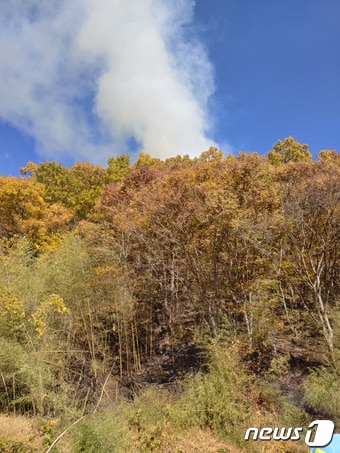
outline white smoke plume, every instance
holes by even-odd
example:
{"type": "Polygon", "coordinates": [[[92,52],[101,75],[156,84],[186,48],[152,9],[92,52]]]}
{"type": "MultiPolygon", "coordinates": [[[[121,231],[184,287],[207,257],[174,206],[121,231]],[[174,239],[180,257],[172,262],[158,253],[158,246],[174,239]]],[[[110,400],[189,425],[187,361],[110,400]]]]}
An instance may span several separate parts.
{"type": "Polygon", "coordinates": [[[63,155],[96,163],[105,163],[108,156],[128,151],[128,142],[133,138],[141,150],[154,156],[163,158],[179,154],[197,155],[213,144],[209,137],[211,118],[208,113],[208,101],[214,90],[213,69],[203,45],[195,35],[193,28],[194,0],[5,0],[0,3],[0,118],[35,138],[39,152],[46,157],[57,159],[63,155]]]}

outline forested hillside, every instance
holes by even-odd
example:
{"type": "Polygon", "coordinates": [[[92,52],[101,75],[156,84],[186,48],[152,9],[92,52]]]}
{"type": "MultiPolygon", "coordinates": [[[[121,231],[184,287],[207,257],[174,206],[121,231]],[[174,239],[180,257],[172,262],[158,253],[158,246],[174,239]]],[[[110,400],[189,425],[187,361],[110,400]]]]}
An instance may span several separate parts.
{"type": "MultiPolygon", "coordinates": [[[[68,168],[56,162],[28,163],[17,178],[0,176],[0,413],[0,452],[46,452],[58,435],[63,434],[50,452],[220,452],[263,451],[261,443],[243,440],[249,426],[307,426],[315,418],[331,418],[340,430],[340,314],[340,154],[332,150],[321,151],[314,161],[307,147],[290,137],[276,143],[267,155],[240,153],[235,157],[211,148],[195,160],[182,155],[162,161],[141,153],[133,165],[126,154],[109,159],[107,168],[79,162],[68,168]],[[17,425],[18,429],[11,435],[7,427],[17,425]],[[24,423],[32,423],[27,430],[19,431],[24,423]]],[[[268,442],[265,451],[306,451],[303,442],[280,443],[268,442]]]]}

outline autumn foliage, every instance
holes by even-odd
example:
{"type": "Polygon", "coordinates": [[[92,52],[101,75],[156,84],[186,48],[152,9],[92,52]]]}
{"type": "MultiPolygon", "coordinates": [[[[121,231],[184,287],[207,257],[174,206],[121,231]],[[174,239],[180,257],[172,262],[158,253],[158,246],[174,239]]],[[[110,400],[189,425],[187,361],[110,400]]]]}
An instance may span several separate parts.
{"type": "MultiPolygon", "coordinates": [[[[213,369],[206,390],[218,402],[214,385],[228,386],[232,378],[216,358],[221,344],[229,351],[231,372],[239,370],[245,412],[265,421],[260,400],[267,401],[269,414],[282,412],[261,388],[264,382],[276,381],[274,387],[282,389],[295,366],[306,373],[306,398],[294,402],[299,409],[318,411],[308,391],[308,369],[314,370],[312,386],[319,385],[318,370],[339,376],[340,319],[338,314],[340,287],[340,160],[338,152],[323,150],[313,162],[307,146],[290,137],[276,143],[265,157],[255,153],[223,156],[222,151],[212,148],[193,159],[179,156],[163,161],[142,153],[133,164],[127,154],[109,159],[107,168],[79,162],[68,168],[56,162],[28,163],[18,178],[0,176],[1,293],[0,298],[0,340],[5,356],[0,352],[0,407],[3,412],[59,417],[74,418],[98,409],[110,379],[114,376],[128,398],[136,396],[143,385],[177,382],[188,375],[209,371],[209,350],[214,349],[213,369]]],[[[232,439],[232,433],[224,428],[224,423],[240,425],[245,422],[231,403],[234,416],[220,411],[220,418],[215,414],[192,413],[197,423],[187,429],[208,428],[222,439],[232,439]]],[[[202,406],[208,404],[203,398],[201,382],[198,377],[187,395],[193,412],[195,394],[202,406]]]]}

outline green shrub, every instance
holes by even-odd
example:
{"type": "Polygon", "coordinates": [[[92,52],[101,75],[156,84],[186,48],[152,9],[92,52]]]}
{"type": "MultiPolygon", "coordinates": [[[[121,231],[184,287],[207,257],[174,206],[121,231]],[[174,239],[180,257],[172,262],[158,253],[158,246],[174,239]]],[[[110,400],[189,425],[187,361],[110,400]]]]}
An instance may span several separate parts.
{"type": "Polygon", "coordinates": [[[160,451],[161,445],[167,434],[166,434],[171,416],[170,411],[170,407],[167,394],[162,394],[151,388],[146,391],[132,403],[125,402],[120,404],[116,411],[104,411],[93,415],[78,425],[75,429],[72,438],[73,448],[72,453],[99,452],[111,453],[153,452],[160,451]]]}
{"type": "Polygon", "coordinates": [[[250,421],[250,416],[251,408],[248,396],[250,389],[252,379],[244,370],[239,357],[235,346],[221,346],[216,344],[211,347],[212,354],[208,374],[200,373],[188,384],[187,392],[183,395],[181,403],[182,409],[182,415],[181,426],[197,426],[204,429],[209,429],[216,434],[233,440],[240,441],[244,434],[242,427],[246,426],[250,421]]]}
{"type": "Polygon", "coordinates": [[[340,395],[339,391],[340,383],[340,375],[335,371],[331,371],[324,368],[321,368],[316,370],[312,370],[308,378],[304,381],[305,395],[305,400],[311,409],[323,416],[333,420],[339,429],[340,425],[340,395]]]}

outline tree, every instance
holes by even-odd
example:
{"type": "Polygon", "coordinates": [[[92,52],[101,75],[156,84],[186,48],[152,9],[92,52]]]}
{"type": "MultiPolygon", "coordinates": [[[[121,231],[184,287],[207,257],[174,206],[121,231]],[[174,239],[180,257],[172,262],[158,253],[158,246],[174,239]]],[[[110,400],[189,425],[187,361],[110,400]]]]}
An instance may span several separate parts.
{"type": "Polygon", "coordinates": [[[81,189],[93,190],[103,187],[104,181],[105,171],[103,167],[94,165],[87,162],[76,162],[70,169],[71,174],[79,183],[81,189]]]}
{"type": "Polygon", "coordinates": [[[70,169],[57,162],[43,162],[36,167],[35,181],[45,185],[45,199],[49,204],[56,203],[60,203],[66,207],[71,208],[75,205],[75,195],[79,190],[77,182],[74,176],[71,172],[70,169]]]}
{"type": "Polygon", "coordinates": [[[281,164],[285,164],[289,162],[308,161],[312,158],[311,154],[308,150],[308,145],[299,143],[300,142],[295,141],[293,137],[289,136],[282,141],[280,140],[276,143],[274,145],[272,150],[268,152],[268,162],[275,165],[281,164]]]}
{"type": "Polygon", "coordinates": [[[322,150],[318,153],[318,157],[317,155],[319,161],[326,161],[324,160],[335,162],[337,161],[339,164],[340,158],[340,154],[335,151],[337,150],[322,150]]]}
{"type": "Polygon", "coordinates": [[[33,181],[24,178],[6,177],[0,177],[0,234],[6,237],[11,237],[16,234],[25,234],[35,242],[38,243],[47,232],[45,221],[45,217],[47,213],[47,206],[44,199],[45,195],[44,186],[33,181]]]}
{"type": "Polygon", "coordinates": [[[144,167],[142,166],[150,167],[162,165],[165,163],[160,159],[151,157],[149,154],[141,152],[142,153],[139,153],[138,157],[134,165],[137,167],[144,167]]]}
{"type": "Polygon", "coordinates": [[[215,160],[217,161],[221,161],[223,157],[223,152],[218,150],[216,147],[210,147],[208,151],[202,152],[199,157],[199,160],[208,162],[211,161],[215,160]]]}
{"type": "Polygon", "coordinates": [[[105,172],[104,179],[106,184],[118,182],[123,178],[129,166],[130,156],[126,154],[123,154],[116,157],[110,157],[108,160],[108,167],[105,172]]]}
{"type": "Polygon", "coordinates": [[[29,161],[26,166],[20,170],[21,174],[30,175],[30,180],[44,185],[45,189],[44,197],[46,202],[50,205],[61,205],[69,210],[75,220],[83,219],[90,215],[93,210],[96,201],[104,185],[106,176],[104,168],[100,166],[96,166],[86,162],[76,162],[70,169],[56,162],[45,162],[37,165],[29,161]]]}
{"type": "Polygon", "coordinates": [[[174,343],[189,340],[188,326],[199,326],[216,337],[226,315],[231,317],[238,311],[249,301],[249,290],[257,296],[261,292],[255,288],[255,279],[268,269],[269,264],[260,253],[261,227],[268,221],[266,217],[279,206],[276,190],[270,174],[272,168],[258,155],[241,155],[237,158],[222,160],[220,154],[211,160],[209,156],[189,165],[185,162],[153,167],[140,167],[129,170],[120,184],[107,186],[104,190],[98,204],[103,219],[107,221],[116,240],[116,245],[133,275],[135,296],[140,306],[140,323],[147,332],[146,337],[155,339],[155,325],[158,330],[158,335],[166,337],[174,343]],[[258,229],[254,230],[254,222],[258,222],[258,229]]]}
{"type": "MultiPolygon", "coordinates": [[[[309,314],[314,323],[314,329],[321,331],[328,347],[331,359],[334,365],[334,333],[331,318],[332,309],[336,306],[339,295],[339,255],[340,233],[340,176],[339,167],[334,161],[331,165],[327,159],[313,166],[314,175],[311,179],[305,172],[305,178],[297,179],[286,183],[282,206],[287,221],[285,235],[285,245],[283,253],[283,257],[286,262],[282,267],[287,275],[290,287],[294,292],[294,297],[309,314]]],[[[292,297],[287,296],[287,301],[292,297]]]]}

